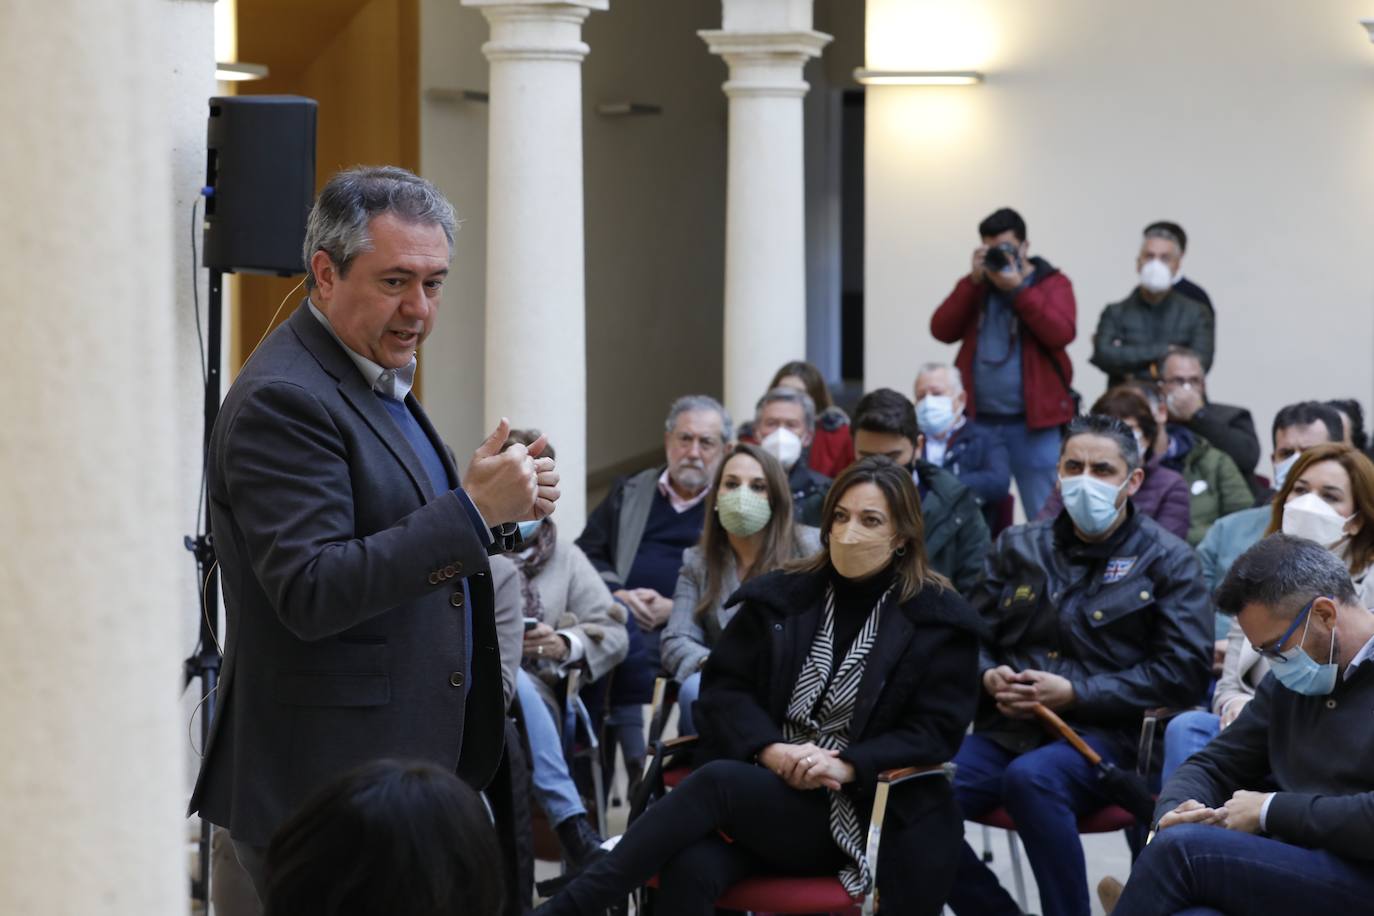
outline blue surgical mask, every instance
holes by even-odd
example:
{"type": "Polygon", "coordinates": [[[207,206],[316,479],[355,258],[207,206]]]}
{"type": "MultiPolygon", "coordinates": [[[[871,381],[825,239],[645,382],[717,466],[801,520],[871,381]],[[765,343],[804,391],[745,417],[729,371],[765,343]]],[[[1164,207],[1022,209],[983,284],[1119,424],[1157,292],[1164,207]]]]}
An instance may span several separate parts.
{"type": "Polygon", "coordinates": [[[923,431],[937,437],[943,436],[948,429],[952,426],[956,419],[953,407],[953,397],[938,395],[927,395],[916,404],[916,411],[919,428],[923,431]]]}
{"type": "Polygon", "coordinates": [[[1088,536],[1096,536],[1106,531],[1117,518],[1121,510],[1116,504],[1117,496],[1129,481],[1129,477],[1121,485],[1116,487],[1085,474],[1059,478],[1061,494],[1064,506],[1077,528],[1088,536]]]}
{"type": "Polygon", "coordinates": [[[1335,687],[1338,671],[1338,664],[1334,662],[1335,632],[1332,630],[1329,660],[1326,664],[1317,663],[1302,647],[1313,615],[1310,611],[1303,629],[1303,634],[1297,645],[1282,653],[1282,661],[1271,660],[1270,669],[1282,685],[1296,693],[1308,696],[1321,696],[1330,694],[1335,687]]]}
{"type": "Polygon", "coordinates": [[[543,520],[535,520],[533,521],[523,521],[518,523],[518,527],[522,540],[526,543],[531,542],[539,530],[543,520]]]}
{"type": "Polygon", "coordinates": [[[1280,462],[1274,464],[1274,488],[1276,491],[1282,488],[1288,474],[1300,456],[1301,452],[1296,452],[1280,462]]]}

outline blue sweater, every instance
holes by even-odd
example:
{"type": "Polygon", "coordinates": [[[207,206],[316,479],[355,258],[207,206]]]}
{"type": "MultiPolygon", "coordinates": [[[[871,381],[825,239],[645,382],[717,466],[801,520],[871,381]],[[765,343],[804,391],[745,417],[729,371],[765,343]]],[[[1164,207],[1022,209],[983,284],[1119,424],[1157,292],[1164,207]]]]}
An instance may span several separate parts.
{"type": "Polygon", "coordinates": [[[640,545],[629,574],[624,584],[627,589],[652,588],[670,599],[675,592],[678,576],[683,563],[683,551],[697,543],[701,535],[705,517],[704,501],[681,513],[676,512],[667,498],[656,491],[640,545]]]}

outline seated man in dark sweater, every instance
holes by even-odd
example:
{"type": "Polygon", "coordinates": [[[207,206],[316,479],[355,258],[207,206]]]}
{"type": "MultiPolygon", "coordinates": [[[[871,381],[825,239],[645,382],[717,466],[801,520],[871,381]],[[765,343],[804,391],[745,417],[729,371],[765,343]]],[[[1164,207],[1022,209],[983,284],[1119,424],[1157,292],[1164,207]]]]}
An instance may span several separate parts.
{"type": "Polygon", "coordinates": [[[1236,560],[1216,596],[1222,612],[1237,616],[1248,640],[1271,661],[1271,673],[1232,725],[1179,768],[1162,790],[1156,812],[1158,831],[1137,862],[1114,913],[1118,916],[1188,913],[1369,912],[1374,904],[1374,729],[1370,729],[1370,711],[1374,704],[1374,616],[1359,602],[1345,566],[1332,552],[1310,541],[1278,534],[1261,541],[1236,560]]]}
{"type": "Polygon", "coordinates": [[[1192,350],[1175,347],[1161,364],[1159,384],[1167,406],[1171,431],[1182,429],[1201,437],[1231,457],[1250,485],[1257,499],[1267,498],[1263,484],[1255,478],[1254,471],[1260,455],[1260,445],[1250,411],[1239,406],[1218,403],[1208,400],[1206,389],[1206,373],[1200,356],[1192,350]]]}
{"type": "MultiPolygon", "coordinates": [[[[733,435],[733,424],[723,405],[706,395],[680,397],[671,407],[665,425],[664,441],[667,464],[616,481],[606,498],[592,511],[577,543],[629,614],[629,655],[610,676],[612,680],[608,717],[632,774],[645,755],[642,704],[650,702],[653,682],[660,670],[658,641],[671,612],[684,551],[698,542],[704,523],[704,502],[709,485],[733,435]]],[[[601,690],[594,684],[583,693],[589,707],[599,718],[601,690]]]]}

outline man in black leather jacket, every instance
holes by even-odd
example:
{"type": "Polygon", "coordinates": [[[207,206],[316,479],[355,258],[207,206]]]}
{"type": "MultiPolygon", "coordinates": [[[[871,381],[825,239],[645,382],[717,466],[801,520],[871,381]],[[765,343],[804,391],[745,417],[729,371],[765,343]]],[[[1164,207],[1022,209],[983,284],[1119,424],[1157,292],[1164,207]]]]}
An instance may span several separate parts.
{"type": "MultiPolygon", "coordinates": [[[[1210,671],[1212,648],[1211,609],[1199,564],[1188,545],[1134,510],[1129,499],[1143,480],[1139,450],[1131,430],[1114,418],[1092,415],[1070,423],[1059,460],[1059,485],[1066,507],[1057,518],[1008,529],[989,556],[984,584],[971,597],[993,634],[982,650],[980,666],[984,691],[974,729],[957,754],[956,793],[966,818],[975,818],[1003,805],[1016,823],[1036,878],[1045,915],[1090,913],[1084,862],[1075,819],[1108,804],[1087,761],[1062,739],[1052,740],[1030,710],[1036,701],[1058,711],[1107,760],[1131,770],[1143,711],[1157,707],[1191,706],[1202,698],[1210,671]]],[[[959,914],[1018,913],[1020,909],[966,843],[950,906],[959,914]]]]}

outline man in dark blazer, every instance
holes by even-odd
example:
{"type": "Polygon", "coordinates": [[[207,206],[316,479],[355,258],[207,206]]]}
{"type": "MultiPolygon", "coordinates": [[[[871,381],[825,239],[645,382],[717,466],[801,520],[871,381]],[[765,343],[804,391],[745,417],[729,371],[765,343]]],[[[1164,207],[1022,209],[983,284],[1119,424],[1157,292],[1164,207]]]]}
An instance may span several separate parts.
{"type": "Polygon", "coordinates": [[[225,399],[212,435],[207,471],[213,528],[229,627],[214,723],[190,809],[229,831],[236,853],[262,896],[262,857],[276,827],[311,793],[342,771],[381,757],[420,758],[450,768],[479,789],[490,780],[503,752],[504,704],[488,555],[518,545],[517,520],[546,516],[559,495],[553,460],[539,457],[545,441],[500,451],[510,427],[507,420],[477,449],[460,482],[452,457],[410,391],[417,348],[432,328],[449,263],[455,222],[452,207],[432,185],[399,168],[358,168],[335,175],[310,214],[305,245],[308,300],[252,354],[225,399]]]}

